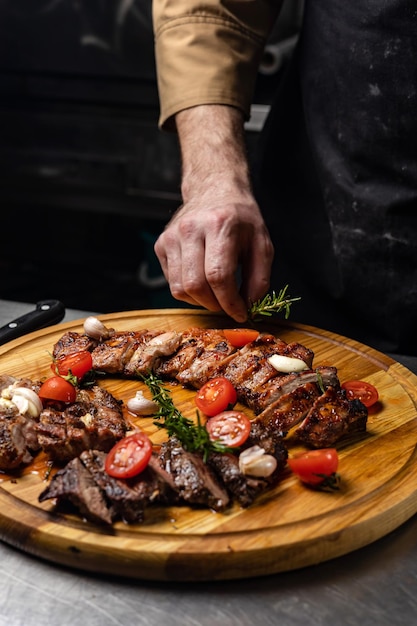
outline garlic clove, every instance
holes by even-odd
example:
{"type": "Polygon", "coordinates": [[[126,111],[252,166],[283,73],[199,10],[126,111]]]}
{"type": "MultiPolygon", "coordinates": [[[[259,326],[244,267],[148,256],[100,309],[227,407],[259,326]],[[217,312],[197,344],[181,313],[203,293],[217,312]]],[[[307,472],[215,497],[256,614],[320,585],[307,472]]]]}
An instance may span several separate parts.
{"type": "Polygon", "coordinates": [[[300,359],[283,355],[275,354],[268,358],[268,362],[279,372],[286,373],[298,372],[309,369],[308,365],[300,359]]]}
{"type": "Polygon", "coordinates": [[[97,318],[93,316],[88,316],[84,322],[84,330],[85,334],[92,338],[100,341],[108,338],[110,334],[110,330],[97,318]]]}
{"type": "Polygon", "coordinates": [[[140,416],[151,416],[155,414],[159,407],[156,402],[145,397],[142,391],[138,390],[135,395],[135,396],[129,399],[126,404],[129,411],[135,415],[140,416]]]}
{"type": "Polygon", "coordinates": [[[250,475],[256,477],[268,477],[274,472],[277,466],[277,461],[275,457],[265,453],[265,450],[259,446],[255,445],[241,452],[239,456],[239,468],[241,472],[246,475],[250,475]]]}
{"type": "Polygon", "coordinates": [[[37,393],[31,389],[24,387],[17,387],[12,390],[11,400],[22,415],[29,415],[35,418],[39,416],[43,408],[42,403],[37,393]]]}

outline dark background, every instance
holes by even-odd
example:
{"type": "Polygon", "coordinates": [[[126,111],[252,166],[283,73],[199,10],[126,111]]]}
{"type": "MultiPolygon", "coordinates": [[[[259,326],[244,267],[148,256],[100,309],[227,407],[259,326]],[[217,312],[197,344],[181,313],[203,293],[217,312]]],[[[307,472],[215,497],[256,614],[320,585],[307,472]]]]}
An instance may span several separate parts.
{"type": "MultiPolygon", "coordinates": [[[[0,0],[0,199],[3,223],[0,253],[1,298],[29,302],[50,298],[62,299],[66,307],[105,312],[180,305],[170,295],[153,252],[155,238],[179,203],[180,162],[176,136],[157,130],[159,107],[155,76],[150,0],[0,0]]],[[[269,41],[259,75],[254,104],[262,111],[247,127],[248,148],[254,150],[264,114],[301,20],[301,2],[288,0],[269,41]]]]}

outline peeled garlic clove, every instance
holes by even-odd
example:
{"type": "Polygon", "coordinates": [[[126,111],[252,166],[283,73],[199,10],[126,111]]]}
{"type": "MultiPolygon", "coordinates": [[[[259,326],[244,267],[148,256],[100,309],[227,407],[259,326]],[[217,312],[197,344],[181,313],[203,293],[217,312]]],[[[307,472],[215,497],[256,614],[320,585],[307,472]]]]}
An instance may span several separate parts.
{"type": "Polygon", "coordinates": [[[36,392],[31,389],[24,387],[17,387],[13,389],[11,400],[18,409],[20,414],[25,415],[27,414],[35,418],[39,416],[43,408],[42,402],[36,392]]]}
{"type": "Polygon", "coordinates": [[[137,391],[134,397],[130,398],[127,402],[127,407],[130,412],[136,415],[141,416],[150,416],[155,414],[158,409],[158,404],[152,400],[146,398],[142,391],[137,391]]]}
{"type": "Polygon", "coordinates": [[[242,474],[258,477],[268,477],[274,472],[277,466],[277,461],[274,456],[265,453],[265,450],[259,446],[256,445],[241,452],[239,456],[239,468],[242,474]]]}
{"type": "Polygon", "coordinates": [[[308,365],[300,359],[283,355],[275,354],[268,358],[268,362],[278,371],[283,373],[287,373],[298,372],[309,369],[308,365]]]}
{"type": "Polygon", "coordinates": [[[109,329],[97,318],[93,316],[88,316],[84,322],[84,330],[85,334],[92,338],[100,341],[107,338],[110,333],[109,329]]]}

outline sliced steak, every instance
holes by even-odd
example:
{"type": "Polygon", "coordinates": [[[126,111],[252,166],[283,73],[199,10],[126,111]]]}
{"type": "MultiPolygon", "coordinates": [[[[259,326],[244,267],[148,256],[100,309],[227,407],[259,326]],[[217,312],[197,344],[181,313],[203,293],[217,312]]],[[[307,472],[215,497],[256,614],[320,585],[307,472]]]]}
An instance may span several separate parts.
{"type": "Polygon", "coordinates": [[[37,438],[34,434],[36,426],[34,420],[20,414],[17,410],[10,409],[1,411],[0,418],[0,470],[5,472],[19,468],[20,466],[28,463],[33,460],[33,455],[38,449],[37,438]]]}
{"type": "Polygon", "coordinates": [[[162,361],[156,369],[156,373],[163,378],[177,381],[187,386],[198,388],[208,380],[221,362],[236,350],[226,339],[222,331],[214,329],[191,328],[183,332],[181,344],[175,354],[171,357],[162,361]]]}
{"type": "Polygon", "coordinates": [[[41,413],[39,421],[36,426],[39,444],[52,460],[66,462],[75,457],[79,456],[83,450],[92,449],[107,451],[120,439],[125,436],[128,426],[121,409],[120,403],[105,389],[96,385],[90,390],[83,390],[78,393],[77,401],[62,411],[54,408],[45,408],[41,413]]]}
{"type": "Polygon", "coordinates": [[[134,332],[116,332],[108,339],[99,343],[92,351],[93,369],[110,374],[123,374],[125,365],[132,357],[135,351],[143,340],[144,335],[148,332],[145,330],[134,332]]]}
{"type": "Polygon", "coordinates": [[[83,451],[79,458],[84,467],[88,470],[96,484],[103,492],[112,512],[113,519],[120,519],[128,523],[138,523],[143,521],[145,509],[151,500],[154,492],[158,490],[158,476],[148,468],[133,479],[127,480],[121,480],[109,476],[105,470],[105,461],[106,455],[104,452],[96,450],[83,451]]]}
{"type": "Polygon", "coordinates": [[[251,505],[258,495],[263,492],[269,487],[269,483],[266,479],[247,476],[241,473],[239,466],[239,458],[232,454],[213,453],[209,456],[208,463],[210,467],[212,467],[218,478],[228,492],[241,506],[245,508],[251,505]]]}
{"type": "Polygon", "coordinates": [[[308,413],[315,400],[320,394],[319,388],[315,382],[308,382],[279,397],[276,401],[267,406],[267,408],[256,417],[254,421],[259,421],[268,430],[278,436],[285,437],[289,430],[302,420],[308,413]]]}
{"type": "Polygon", "coordinates": [[[251,390],[246,395],[246,405],[253,410],[256,415],[260,413],[277,400],[284,395],[307,383],[316,383],[319,389],[325,389],[330,386],[335,388],[339,388],[340,384],[336,368],[329,366],[320,366],[313,370],[307,370],[296,373],[282,374],[251,390]]]}
{"type": "Polygon", "coordinates": [[[216,511],[221,511],[225,509],[229,503],[230,499],[228,493],[219,482],[211,468],[205,463],[200,455],[188,452],[183,448],[174,436],[161,446],[161,451],[159,456],[162,466],[173,478],[175,486],[180,498],[187,503],[202,505],[206,506],[216,511]]]}
{"type": "Polygon", "coordinates": [[[299,441],[315,448],[328,447],[333,445],[342,438],[353,433],[366,431],[368,412],[365,406],[358,400],[348,400],[344,391],[340,389],[328,388],[315,402],[300,426],[296,429],[295,436],[299,441]]]}
{"type": "Polygon", "coordinates": [[[103,490],[99,487],[91,474],[78,457],[73,459],[63,468],[54,475],[48,485],[41,493],[38,501],[43,502],[50,499],[56,499],[58,506],[63,503],[70,502],[80,513],[84,518],[96,523],[112,524],[114,517],[114,513],[105,497],[103,490]]]}
{"type": "Polygon", "coordinates": [[[64,356],[86,350],[91,352],[98,344],[98,340],[93,339],[85,334],[69,331],[62,336],[55,344],[53,348],[52,355],[54,359],[57,359],[64,356]]]}
{"type": "Polygon", "coordinates": [[[141,341],[130,358],[125,364],[123,373],[129,377],[144,375],[151,371],[155,370],[163,357],[171,356],[178,349],[183,335],[174,331],[170,332],[156,332],[145,332],[141,341]]]}

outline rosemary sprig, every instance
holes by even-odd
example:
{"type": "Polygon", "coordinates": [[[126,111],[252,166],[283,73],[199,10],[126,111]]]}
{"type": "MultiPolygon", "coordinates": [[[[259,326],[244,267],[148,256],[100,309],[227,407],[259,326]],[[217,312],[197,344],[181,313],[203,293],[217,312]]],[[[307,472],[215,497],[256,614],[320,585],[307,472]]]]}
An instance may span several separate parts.
{"type": "Polygon", "coordinates": [[[274,313],[280,313],[281,311],[285,311],[285,319],[289,318],[291,304],[301,299],[300,297],[292,298],[287,294],[288,285],[287,285],[277,293],[274,291],[271,293],[253,303],[248,310],[248,316],[251,321],[258,321],[263,316],[270,316],[274,313]]]}
{"type": "Polygon", "coordinates": [[[166,428],[168,436],[176,436],[186,450],[190,452],[201,452],[205,463],[211,452],[219,452],[224,453],[231,449],[218,442],[212,441],[206,428],[202,425],[198,411],[196,412],[197,418],[197,425],[190,419],[185,417],[175,406],[168,390],[163,386],[163,382],[151,372],[146,376],[143,376],[143,381],[147,386],[152,394],[153,400],[157,403],[159,407],[155,415],[154,424],[159,428],[166,428]]]}

